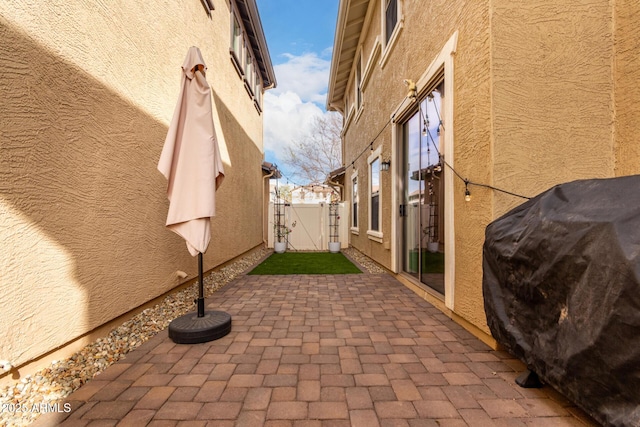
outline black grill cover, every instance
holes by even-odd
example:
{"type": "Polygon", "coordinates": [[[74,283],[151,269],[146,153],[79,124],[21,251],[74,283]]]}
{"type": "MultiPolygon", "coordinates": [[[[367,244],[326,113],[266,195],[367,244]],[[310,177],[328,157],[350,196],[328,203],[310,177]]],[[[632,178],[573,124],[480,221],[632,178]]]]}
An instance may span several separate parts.
{"type": "Polygon", "coordinates": [[[603,424],[617,426],[640,426],[640,175],[619,178],[576,181],[556,186],[519,206],[487,226],[483,254],[483,291],[487,321],[494,338],[542,378],[603,424]]]}

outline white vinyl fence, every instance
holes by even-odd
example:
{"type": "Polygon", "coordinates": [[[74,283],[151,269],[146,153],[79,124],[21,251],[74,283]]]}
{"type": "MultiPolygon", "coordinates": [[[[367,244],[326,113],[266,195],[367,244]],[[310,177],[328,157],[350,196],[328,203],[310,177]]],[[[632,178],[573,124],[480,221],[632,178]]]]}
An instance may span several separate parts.
{"type": "MultiPolygon", "coordinates": [[[[288,250],[319,251],[327,251],[330,239],[329,220],[329,204],[324,202],[319,204],[289,204],[284,207],[284,222],[291,232],[287,235],[288,241],[288,250]]],[[[339,240],[342,248],[348,248],[348,222],[349,216],[348,205],[340,202],[338,206],[339,224],[339,240]]],[[[271,201],[269,208],[269,222],[268,247],[273,248],[275,239],[274,228],[274,205],[271,201]]]]}

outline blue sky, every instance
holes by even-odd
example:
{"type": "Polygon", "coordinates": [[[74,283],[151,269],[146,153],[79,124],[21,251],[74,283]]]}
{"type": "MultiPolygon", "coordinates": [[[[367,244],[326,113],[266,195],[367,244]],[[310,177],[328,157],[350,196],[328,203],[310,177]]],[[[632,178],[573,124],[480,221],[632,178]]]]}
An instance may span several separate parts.
{"type": "Polygon", "coordinates": [[[278,84],[276,89],[266,91],[264,99],[264,130],[265,160],[277,164],[281,170],[295,182],[296,178],[290,173],[283,160],[284,148],[303,136],[314,117],[326,114],[325,105],[335,27],[337,16],[338,0],[257,0],[258,8],[278,84]]]}

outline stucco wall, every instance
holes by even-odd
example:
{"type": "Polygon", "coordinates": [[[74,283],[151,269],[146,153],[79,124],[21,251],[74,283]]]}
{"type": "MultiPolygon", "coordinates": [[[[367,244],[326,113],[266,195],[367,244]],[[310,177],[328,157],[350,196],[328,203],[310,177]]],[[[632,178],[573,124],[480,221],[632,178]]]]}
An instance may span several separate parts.
{"type": "Polygon", "coordinates": [[[199,0],[142,2],[59,1],[5,1],[0,3],[0,236],[3,246],[0,256],[0,337],[0,357],[18,366],[91,330],[180,284],[176,271],[184,270],[193,278],[197,273],[197,261],[188,254],[183,240],[164,228],[167,210],[166,183],[156,166],[179,91],[180,67],[189,46],[198,45],[208,66],[208,80],[214,92],[213,103],[226,176],[218,195],[217,216],[213,222],[213,240],[205,258],[205,270],[253,248],[262,242],[262,183],[260,166],[262,159],[262,121],[229,59],[230,18],[228,2],[216,2],[216,9],[209,18],[199,0]]]}
{"type": "MultiPolygon", "coordinates": [[[[344,137],[347,163],[362,152],[378,133],[407,94],[403,79],[418,80],[454,33],[458,31],[454,82],[444,82],[454,85],[454,115],[453,131],[455,135],[454,158],[446,160],[463,174],[480,182],[489,182],[491,175],[488,165],[491,160],[490,142],[491,122],[490,107],[489,2],[431,2],[427,4],[405,1],[403,28],[383,67],[379,66],[380,56],[364,89],[364,110],[358,120],[351,123],[344,137]],[[448,19],[433,19],[444,15],[448,19]]],[[[493,214],[490,200],[470,206],[464,202],[464,183],[453,178],[455,218],[455,311],[479,327],[485,326],[481,289],[481,247],[485,225],[493,214]]],[[[388,268],[392,267],[392,221],[397,221],[397,212],[392,211],[391,177],[397,170],[381,173],[383,187],[382,200],[383,206],[382,221],[384,243],[376,243],[366,236],[368,187],[367,166],[368,152],[355,163],[359,171],[360,199],[360,235],[352,235],[352,244],[388,268]]],[[[368,59],[374,38],[380,34],[381,9],[377,6],[364,45],[364,58],[368,59]]],[[[374,144],[374,149],[382,144],[383,159],[391,159],[392,126],[388,125],[374,144]]],[[[350,177],[353,170],[349,168],[345,174],[347,197],[351,197],[350,177]]]]}
{"type": "MultiPolygon", "coordinates": [[[[613,163],[613,48],[612,29],[613,9],[608,2],[585,3],[579,0],[551,4],[545,1],[531,1],[524,5],[517,5],[507,0],[494,1],[492,24],[492,60],[494,132],[494,184],[532,196],[555,184],[581,178],[612,176],[613,163]]],[[[512,199],[496,195],[495,200],[496,215],[500,214],[513,205],[512,199]]]]}
{"type": "MultiPolygon", "coordinates": [[[[587,3],[575,0],[553,4],[540,0],[517,4],[508,0],[475,2],[404,2],[404,28],[384,67],[377,64],[364,91],[364,109],[361,116],[350,123],[344,138],[347,164],[372,141],[406,93],[402,78],[417,80],[453,33],[459,31],[454,63],[454,84],[454,120],[454,156],[447,160],[463,178],[527,196],[534,196],[556,184],[577,179],[638,173],[638,145],[635,141],[640,121],[637,50],[640,45],[639,6],[629,1],[587,3]]],[[[482,296],[482,248],[485,225],[525,200],[478,186],[470,186],[472,201],[465,203],[463,181],[454,177],[455,277],[454,313],[487,333],[482,296]]],[[[361,233],[352,237],[352,244],[386,266],[391,264],[391,252],[366,237],[368,183],[365,154],[355,163],[359,171],[361,233]]],[[[364,59],[368,58],[376,36],[380,34],[380,12],[378,7],[364,42],[364,59]]],[[[374,144],[374,150],[381,143],[385,154],[391,151],[391,136],[388,128],[374,144]]],[[[383,223],[385,239],[398,213],[384,211],[383,223]]],[[[391,206],[389,182],[384,180],[383,206],[391,206]]],[[[347,197],[351,197],[350,178],[352,170],[346,169],[347,197]]]]}
{"type": "Polygon", "coordinates": [[[640,83],[640,29],[640,2],[633,0],[616,0],[615,5],[614,17],[615,55],[614,71],[615,83],[615,134],[616,176],[620,176],[640,173],[640,83]]]}
{"type": "MultiPolygon", "coordinates": [[[[470,159],[485,159],[490,167],[481,182],[522,195],[532,197],[556,184],[577,179],[614,176],[613,107],[613,59],[612,26],[613,11],[609,3],[586,4],[580,1],[554,3],[535,1],[517,5],[507,0],[492,1],[490,23],[491,47],[490,68],[491,130],[490,145],[482,144],[482,153],[476,153],[459,139],[460,133],[456,133],[456,146],[470,159]]],[[[477,226],[456,227],[459,254],[456,272],[456,313],[485,330],[484,313],[477,309],[481,300],[482,257],[481,246],[486,219],[476,216],[477,226]]],[[[473,201],[460,207],[491,215],[491,221],[525,200],[503,193],[472,186],[473,201]]],[[[456,80],[461,83],[467,80],[462,74],[456,58],[456,80]]],[[[456,129],[471,129],[460,123],[459,109],[456,114],[456,129]]],[[[456,211],[456,225],[462,222],[463,212],[456,211]]]]}

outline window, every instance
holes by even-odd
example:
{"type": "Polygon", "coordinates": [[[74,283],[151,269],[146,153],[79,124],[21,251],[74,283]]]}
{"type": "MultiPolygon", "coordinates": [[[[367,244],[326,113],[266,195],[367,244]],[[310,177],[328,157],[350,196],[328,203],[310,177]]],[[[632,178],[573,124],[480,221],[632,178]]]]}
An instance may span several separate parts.
{"type": "Polygon", "coordinates": [[[352,178],[352,228],[358,229],[358,186],[357,173],[356,176],[352,178]]]}
{"type": "Polygon", "coordinates": [[[231,39],[231,52],[235,55],[237,63],[242,65],[242,28],[241,28],[237,18],[234,15],[233,20],[233,25],[231,39]]]}
{"type": "Polygon", "coordinates": [[[370,225],[369,229],[372,231],[380,231],[380,158],[378,157],[370,163],[370,225]]]}
{"type": "Polygon", "coordinates": [[[262,108],[262,88],[261,79],[260,79],[258,74],[257,73],[255,80],[254,92],[255,98],[254,100],[256,104],[256,106],[261,112],[262,108]]]}
{"type": "Polygon", "coordinates": [[[398,0],[386,0],[385,15],[385,40],[388,44],[398,21],[398,0]]]}
{"type": "Polygon", "coordinates": [[[251,59],[250,48],[246,40],[243,37],[242,44],[243,56],[243,60],[242,65],[243,63],[243,69],[246,69],[247,65],[251,62],[251,59]]]}
{"type": "Polygon", "coordinates": [[[349,116],[349,106],[350,108],[349,102],[350,102],[348,93],[346,93],[345,96],[345,101],[344,116],[345,118],[349,116]]]}
{"type": "Polygon", "coordinates": [[[245,71],[247,81],[251,87],[253,77],[253,63],[252,58],[248,57],[246,66],[245,71]]]}
{"type": "Polygon", "coordinates": [[[237,18],[237,11],[233,10],[231,14],[231,35],[230,52],[231,60],[239,76],[243,81],[244,85],[249,97],[253,102],[259,114],[262,112],[262,81],[260,71],[256,66],[251,45],[243,29],[241,21],[237,18]]]}
{"type": "Polygon", "coordinates": [[[255,76],[253,64],[253,58],[249,55],[247,55],[247,61],[245,71],[245,77],[246,87],[248,92],[250,96],[254,96],[254,88],[255,76]]]}
{"type": "Polygon", "coordinates": [[[367,235],[369,239],[381,243],[383,242],[383,237],[381,219],[382,206],[381,187],[381,155],[382,147],[379,147],[372,152],[367,161],[368,163],[368,225],[367,235]]]}
{"type": "Polygon", "coordinates": [[[232,29],[231,52],[231,56],[235,66],[240,75],[243,75],[242,65],[244,60],[243,55],[243,41],[242,30],[240,26],[236,17],[232,15],[232,29]]]}
{"type": "Polygon", "coordinates": [[[356,87],[356,109],[359,110],[362,105],[362,65],[361,58],[359,58],[356,68],[356,79],[355,83],[356,87]]]}
{"type": "Polygon", "coordinates": [[[384,67],[388,60],[394,47],[398,40],[403,27],[404,18],[402,13],[404,0],[385,0],[381,2],[381,38],[382,56],[380,62],[381,67],[384,67]]]}

